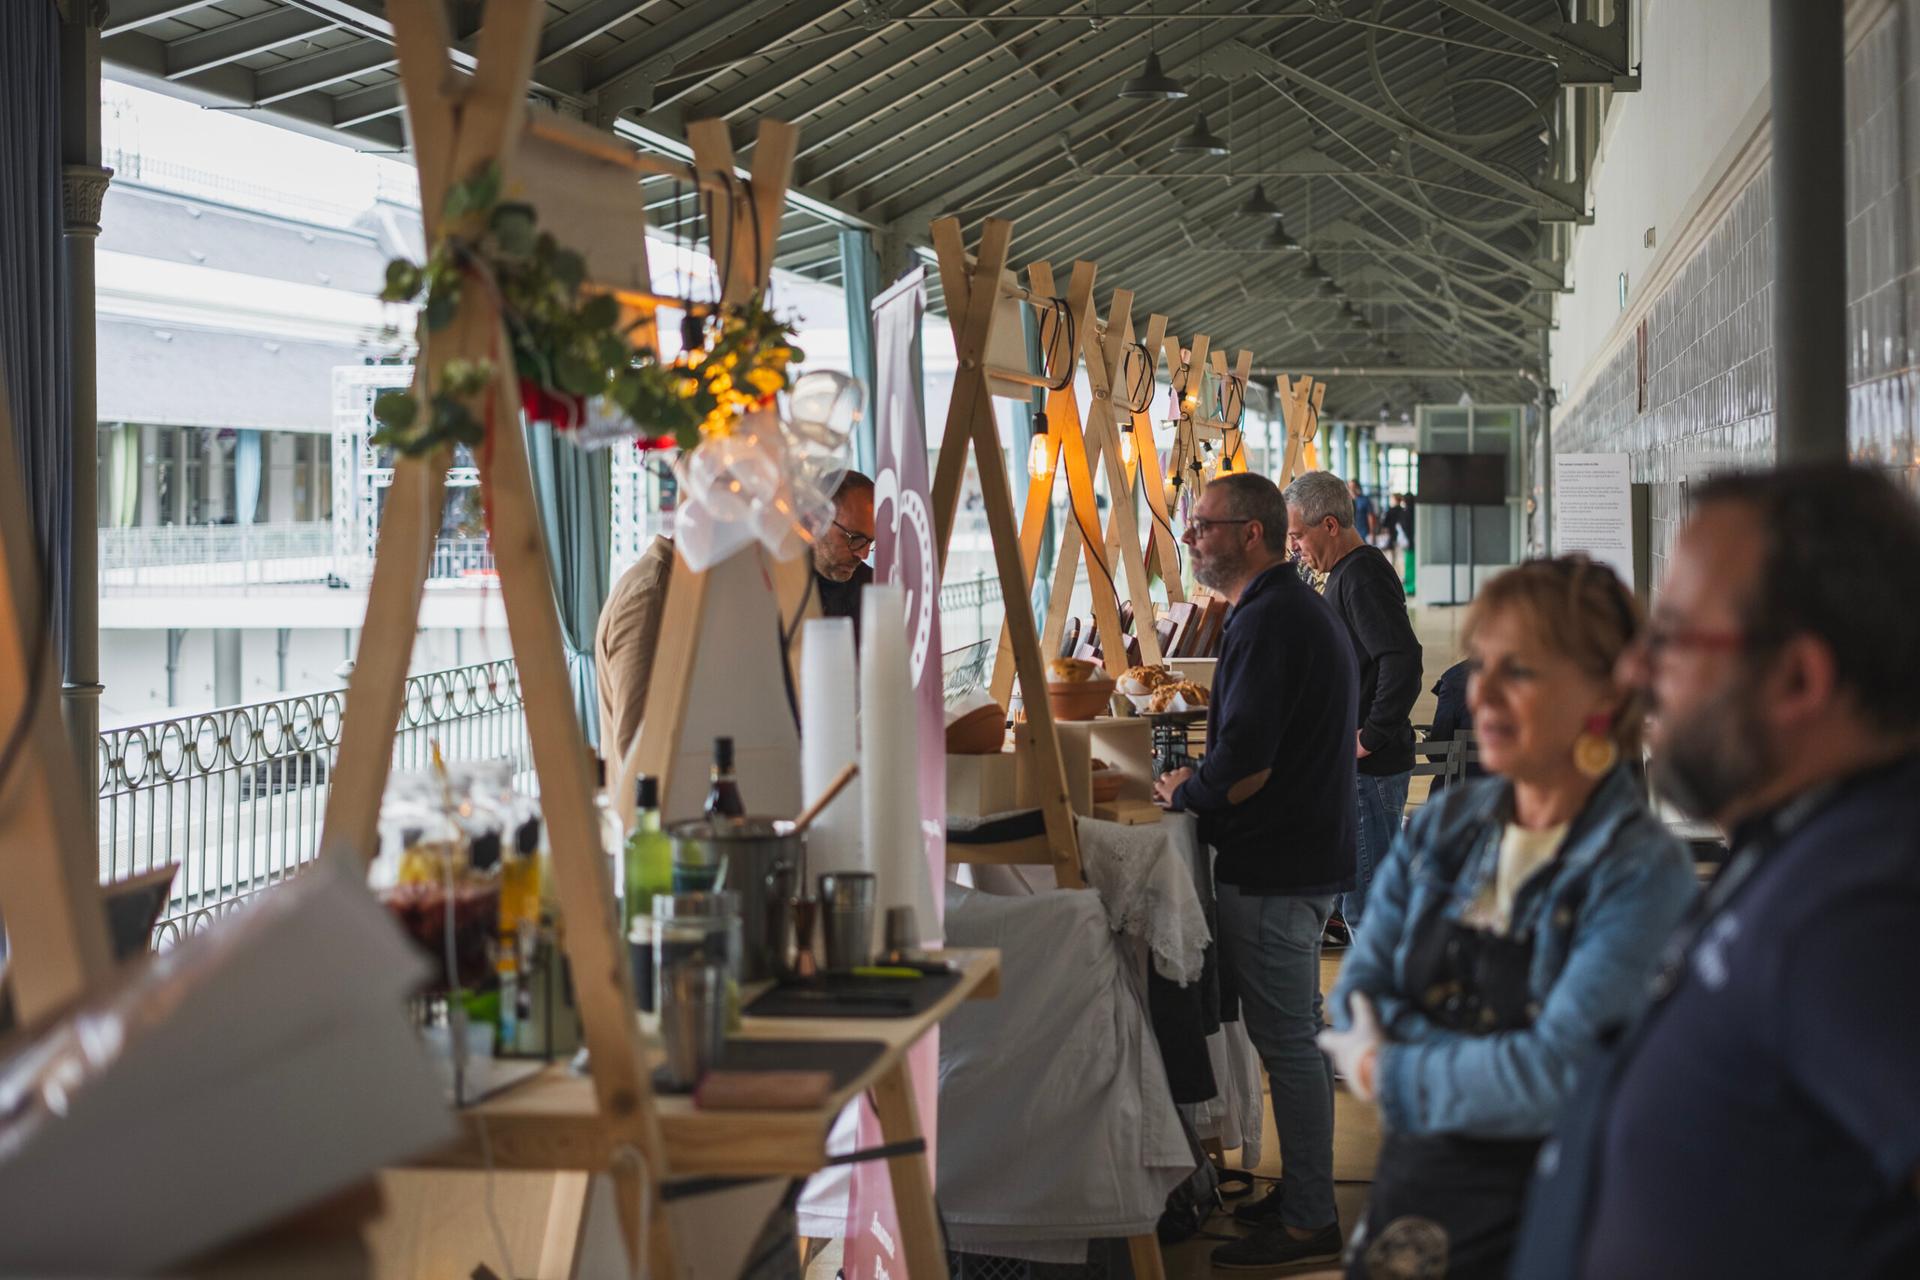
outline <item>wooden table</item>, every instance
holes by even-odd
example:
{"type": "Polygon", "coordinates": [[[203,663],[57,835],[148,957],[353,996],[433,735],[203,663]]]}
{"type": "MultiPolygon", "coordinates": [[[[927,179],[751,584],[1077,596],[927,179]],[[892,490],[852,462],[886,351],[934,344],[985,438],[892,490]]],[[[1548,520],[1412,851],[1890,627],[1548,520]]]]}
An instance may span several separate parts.
{"type": "MultiPolygon", "coordinates": [[[[828,1133],[840,1112],[863,1093],[870,1092],[885,1141],[890,1145],[923,1137],[906,1060],[907,1051],[965,1000],[995,997],[999,988],[999,954],[996,950],[953,950],[939,954],[959,970],[959,982],[922,1013],[900,1018],[745,1018],[739,1036],[758,1039],[878,1041],[887,1047],[871,1065],[813,1110],[701,1112],[687,1096],[656,1096],[656,1107],[666,1147],[666,1164],[673,1177],[805,1177],[826,1166],[828,1133]]],[[[481,1127],[496,1170],[604,1172],[615,1160],[614,1146],[597,1110],[591,1081],[558,1062],[497,1095],[459,1112],[466,1133],[455,1143],[413,1163],[420,1167],[471,1169],[483,1167],[481,1127]]],[[[946,1269],[927,1159],[923,1152],[889,1158],[888,1163],[910,1276],[944,1278],[946,1269]]]]}

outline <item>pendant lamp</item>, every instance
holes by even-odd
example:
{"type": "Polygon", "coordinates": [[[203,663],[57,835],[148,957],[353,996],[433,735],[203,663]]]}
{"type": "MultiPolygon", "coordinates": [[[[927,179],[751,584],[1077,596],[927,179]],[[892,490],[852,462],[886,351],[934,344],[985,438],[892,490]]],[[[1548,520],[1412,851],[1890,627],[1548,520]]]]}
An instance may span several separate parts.
{"type": "Polygon", "coordinates": [[[1123,99],[1169,101],[1184,99],[1189,94],[1179,81],[1165,73],[1155,51],[1149,50],[1141,74],[1125,81],[1116,95],[1123,99]]]}

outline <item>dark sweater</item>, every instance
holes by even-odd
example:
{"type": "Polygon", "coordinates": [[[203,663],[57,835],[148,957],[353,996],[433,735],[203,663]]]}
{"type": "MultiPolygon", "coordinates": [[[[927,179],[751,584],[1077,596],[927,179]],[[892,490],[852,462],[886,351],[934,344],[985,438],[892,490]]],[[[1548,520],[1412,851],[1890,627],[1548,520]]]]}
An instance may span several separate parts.
{"type": "Polygon", "coordinates": [[[1346,554],[1331,570],[1324,595],[1346,627],[1358,663],[1360,743],[1371,753],[1358,761],[1359,772],[1368,776],[1385,776],[1408,772],[1413,764],[1412,708],[1421,688],[1423,652],[1410,623],[1402,580],[1380,549],[1363,545],[1346,554]]]}
{"type": "Polygon", "coordinates": [[[851,578],[845,582],[836,582],[821,575],[815,570],[814,585],[820,602],[822,615],[829,618],[845,617],[852,620],[857,647],[860,637],[860,590],[873,581],[874,572],[870,565],[863,563],[857,566],[851,578]]]}
{"type": "Polygon", "coordinates": [[[1174,807],[1198,814],[1203,838],[1217,850],[1216,878],[1250,893],[1331,894],[1351,887],[1355,863],[1355,830],[1353,725],[1357,714],[1357,680],[1353,653],[1334,612],[1283,562],[1255,577],[1228,616],[1212,687],[1204,759],[1174,795],[1174,807]],[[1269,770],[1260,787],[1235,805],[1227,800],[1230,787],[1269,770]]]}

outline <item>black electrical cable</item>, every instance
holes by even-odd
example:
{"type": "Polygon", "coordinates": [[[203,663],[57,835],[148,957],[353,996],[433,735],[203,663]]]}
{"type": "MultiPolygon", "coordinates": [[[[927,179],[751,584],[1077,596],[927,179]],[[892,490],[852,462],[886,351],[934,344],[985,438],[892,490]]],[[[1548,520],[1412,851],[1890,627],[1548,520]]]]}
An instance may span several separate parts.
{"type": "Polygon", "coordinates": [[[1074,357],[1077,337],[1075,321],[1065,297],[1055,296],[1049,299],[1049,309],[1053,317],[1053,324],[1046,350],[1046,371],[1055,367],[1061,336],[1065,335],[1064,371],[1058,383],[1049,383],[1049,390],[1065,391],[1073,381],[1077,362],[1074,357]]]}
{"type": "Polygon", "coordinates": [[[1243,420],[1245,408],[1245,380],[1230,374],[1226,378],[1222,393],[1222,408],[1221,419],[1228,427],[1238,428],[1243,420]],[[1228,404],[1233,407],[1230,413],[1227,408],[1228,404]]]}
{"type": "Polygon", "coordinates": [[[1128,402],[1126,407],[1130,413],[1137,414],[1149,413],[1155,392],[1155,363],[1145,344],[1136,342],[1128,345],[1123,362],[1123,370],[1128,389],[1128,402]],[[1138,376],[1135,369],[1144,371],[1144,377],[1138,376]],[[1139,358],[1137,365],[1134,358],[1137,354],[1139,358]]]}

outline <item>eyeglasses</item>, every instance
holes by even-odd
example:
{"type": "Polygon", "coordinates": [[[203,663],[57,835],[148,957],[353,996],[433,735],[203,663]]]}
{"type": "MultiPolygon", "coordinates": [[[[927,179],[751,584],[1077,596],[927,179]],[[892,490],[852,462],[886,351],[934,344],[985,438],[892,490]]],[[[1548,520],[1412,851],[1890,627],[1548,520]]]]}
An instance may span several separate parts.
{"type": "Polygon", "coordinates": [[[1734,653],[1746,651],[1752,644],[1751,636],[1737,631],[1717,631],[1653,622],[1648,625],[1640,638],[1649,656],[1657,658],[1664,651],[1693,651],[1717,653],[1734,653]]]}
{"type": "Polygon", "coordinates": [[[1201,518],[1190,518],[1187,523],[1186,533],[1190,539],[1197,539],[1204,536],[1211,529],[1218,526],[1245,524],[1254,522],[1252,518],[1210,519],[1201,518]]]}
{"type": "Polygon", "coordinates": [[[842,532],[846,539],[850,550],[857,555],[862,555],[874,545],[875,540],[873,536],[862,534],[849,528],[835,518],[831,523],[842,532]]]}

